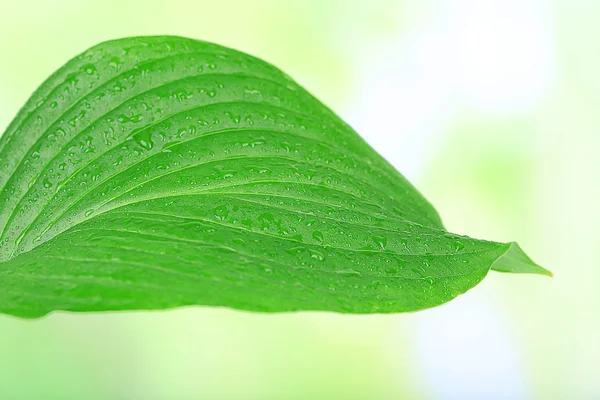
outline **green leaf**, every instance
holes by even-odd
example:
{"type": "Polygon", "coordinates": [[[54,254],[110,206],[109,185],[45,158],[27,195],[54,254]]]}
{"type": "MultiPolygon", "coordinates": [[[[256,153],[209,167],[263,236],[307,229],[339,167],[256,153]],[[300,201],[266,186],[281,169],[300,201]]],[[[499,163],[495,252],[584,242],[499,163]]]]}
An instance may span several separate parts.
{"type": "Polygon", "coordinates": [[[256,58],[217,45],[178,37],[137,37],[103,43],[74,58],[48,79],[33,95],[0,139],[0,312],[23,317],[40,317],[54,310],[82,311],[156,309],[199,304],[260,311],[321,310],[356,313],[413,311],[442,304],[478,284],[492,267],[501,271],[549,274],[530,260],[517,245],[476,240],[446,232],[435,210],[410,183],[333,113],[278,69],[256,58]]]}

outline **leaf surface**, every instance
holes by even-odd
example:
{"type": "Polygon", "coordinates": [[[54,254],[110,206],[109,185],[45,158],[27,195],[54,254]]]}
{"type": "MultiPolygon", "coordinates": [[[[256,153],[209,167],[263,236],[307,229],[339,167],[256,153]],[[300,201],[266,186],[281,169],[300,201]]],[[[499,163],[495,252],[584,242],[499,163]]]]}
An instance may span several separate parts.
{"type": "Polygon", "coordinates": [[[531,261],[516,244],[504,244],[472,239],[446,232],[436,211],[411,184],[338,117],[281,71],[259,59],[221,46],[178,37],[137,37],[101,43],[68,62],[35,92],[0,139],[0,312],[25,317],[38,317],[55,310],[80,311],[158,309],[187,305],[213,305],[260,311],[322,310],[355,313],[414,311],[442,304],[478,284],[491,268],[508,272],[549,273],[531,261]]]}

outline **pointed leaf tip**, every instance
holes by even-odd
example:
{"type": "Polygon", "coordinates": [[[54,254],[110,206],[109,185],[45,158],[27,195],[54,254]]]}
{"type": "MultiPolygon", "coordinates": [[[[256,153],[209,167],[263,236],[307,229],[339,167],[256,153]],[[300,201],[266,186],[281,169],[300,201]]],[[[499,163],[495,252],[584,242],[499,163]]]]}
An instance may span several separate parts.
{"type": "Polygon", "coordinates": [[[522,273],[526,273],[542,275],[553,277],[553,273],[534,262],[522,249],[515,241],[507,245],[508,247],[507,251],[493,263],[491,269],[500,272],[522,273]]]}

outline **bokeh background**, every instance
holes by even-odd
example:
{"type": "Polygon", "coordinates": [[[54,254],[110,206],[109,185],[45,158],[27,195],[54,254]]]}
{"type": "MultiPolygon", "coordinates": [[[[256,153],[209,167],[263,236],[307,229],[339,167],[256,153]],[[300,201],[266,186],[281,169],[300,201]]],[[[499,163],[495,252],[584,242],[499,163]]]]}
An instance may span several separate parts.
{"type": "Polygon", "coordinates": [[[313,399],[600,399],[600,40],[600,2],[596,0],[215,0],[0,0],[0,131],[6,126],[37,85],[69,58],[102,40],[146,34],[176,34],[220,43],[254,54],[282,68],[338,113],[421,190],[439,210],[449,230],[481,238],[503,241],[517,240],[535,260],[555,273],[554,279],[491,273],[483,283],[454,301],[433,310],[406,315],[358,316],[317,313],[268,315],[199,307],[162,312],[135,312],[80,315],[57,313],[33,322],[0,315],[0,399],[109,399],[113,400],[228,399],[260,400],[313,399]]]}

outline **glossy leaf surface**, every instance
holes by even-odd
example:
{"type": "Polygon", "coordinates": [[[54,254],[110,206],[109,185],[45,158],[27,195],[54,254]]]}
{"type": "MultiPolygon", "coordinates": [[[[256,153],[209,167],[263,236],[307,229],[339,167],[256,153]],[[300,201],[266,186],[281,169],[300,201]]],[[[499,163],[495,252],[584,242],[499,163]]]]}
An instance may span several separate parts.
{"type": "Polygon", "coordinates": [[[505,272],[548,273],[534,263],[515,245],[476,240],[446,232],[434,208],[391,166],[338,117],[278,69],[258,59],[221,46],[178,37],[138,37],[102,43],[68,62],[36,91],[0,139],[0,312],[26,317],[38,317],[54,310],[79,311],[157,309],[188,305],[214,305],[261,311],[318,310],[359,313],[412,311],[439,305],[477,285],[492,267],[505,272]]]}

